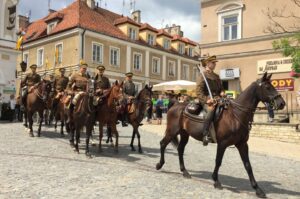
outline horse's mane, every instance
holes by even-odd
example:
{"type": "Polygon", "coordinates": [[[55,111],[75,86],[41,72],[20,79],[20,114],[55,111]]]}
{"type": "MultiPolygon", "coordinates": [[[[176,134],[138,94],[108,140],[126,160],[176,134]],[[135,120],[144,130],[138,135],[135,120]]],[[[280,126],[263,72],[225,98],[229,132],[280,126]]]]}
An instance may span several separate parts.
{"type": "Polygon", "coordinates": [[[140,100],[141,96],[141,94],[145,91],[143,90],[148,90],[152,95],[152,90],[149,88],[145,87],[138,93],[137,98],[137,100],[140,100]]]}

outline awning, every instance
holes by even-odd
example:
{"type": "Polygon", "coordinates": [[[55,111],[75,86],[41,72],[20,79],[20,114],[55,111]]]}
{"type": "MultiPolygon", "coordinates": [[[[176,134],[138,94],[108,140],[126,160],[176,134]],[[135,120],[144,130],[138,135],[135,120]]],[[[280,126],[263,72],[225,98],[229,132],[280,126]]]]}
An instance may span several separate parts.
{"type": "Polygon", "coordinates": [[[153,86],[153,91],[163,91],[172,90],[176,91],[183,90],[195,90],[196,88],[196,82],[194,82],[183,80],[176,80],[178,81],[173,81],[165,82],[154,85],[153,86]]]}

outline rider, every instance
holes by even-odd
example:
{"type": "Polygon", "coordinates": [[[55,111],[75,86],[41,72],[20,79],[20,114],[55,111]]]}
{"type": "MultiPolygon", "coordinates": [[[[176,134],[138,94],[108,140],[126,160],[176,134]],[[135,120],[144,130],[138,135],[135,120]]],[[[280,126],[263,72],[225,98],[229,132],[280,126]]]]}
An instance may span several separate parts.
{"type": "Polygon", "coordinates": [[[132,80],[133,74],[132,72],[129,72],[124,75],[126,75],[125,82],[123,85],[123,91],[125,99],[124,101],[125,109],[124,113],[122,115],[122,126],[128,126],[127,122],[128,120],[128,115],[127,104],[132,104],[134,98],[136,94],[135,85],[132,80]]]}
{"type": "MultiPolygon", "coordinates": [[[[202,129],[203,137],[203,145],[206,146],[209,141],[209,137],[208,139],[210,125],[213,119],[215,109],[215,105],[214,101],[215,100],[210,98],[209,92],[204,79],[201,73],[197,80],[196,93],[200,103],[204,109],[207,113],[207,115],[203,125],[203,131],[202,129]]],[[[217,61],[216,56],[209,56],[208,58],[204,59],[201,60],[202,66],[206,68],[203,72],[209,86],[213,98],[218,96],[221,97],[225,95],[221,80],[220,79],[219,75],[217,75],[214,71],[216,64],[217,61]]]]}
{"type": "Polygon", "coordinates": [[[101,94],[103,94],[103,91],[110,88],[111,86],[109,80],[109,78],[105,76],[104,75],[105,67],[102,65],[97,66],[98,72],[95,77],[96,91],[100,93],[101,94]]]}
{"type": "Polygon", "coordinates": [[[32,73],[27,74],[23,80],[22,79],[21,86],[23,91],[24,91],[22,95],[22,104],[25,105],[27,96],[30,91],[41,82],[41,77],[40,75],[36,73],[37,66],[38,65],[34,64],[30,66],[31,72],[32,73]]]}
{"type": "Polygon", "coordinates": [[[68,83],[68,88],[69,94],[74,95],[75,95],[70,104],[69,113],[69,118],[73,117],[72,116],[73,111],[78,99],[82,93],[86,92],[87,88],[88,80],[87,69],[88,65],[86,63],[82,63],[81,62],[79,71],[75,73],[70,77],[70,81],[68,83]]]}
{"type": "Polygon", "coordinates": [[[61,68],[59,69],[60,75],[56,76],[54,82],[54,87],[56,91],[56,95],[53,101],[53,110],[56,110],[57,105],[59,101],[59,100],[64,93],[64,91],[66,88],[68,84],[69,79],[65,75],[65,68],[61,68]]]}

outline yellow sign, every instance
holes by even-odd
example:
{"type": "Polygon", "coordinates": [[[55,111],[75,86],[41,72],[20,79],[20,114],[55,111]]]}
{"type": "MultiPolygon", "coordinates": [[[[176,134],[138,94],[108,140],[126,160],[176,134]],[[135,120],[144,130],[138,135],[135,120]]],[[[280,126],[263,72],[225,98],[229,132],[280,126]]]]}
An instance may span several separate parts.
{"type": "Polygon", "coordinates": [[[290,72],[291,70],[292,62],[292,58],[290,57],[284,57],[286,58],[281,58],[266,60],[259,60],[257,63],[257,72],[258,74],[262,74],[265,72],[271,73],[275,73],[290,72]]]}
{"type": "Polygon", "coordinates": [[[236,99],[239,94],[239,92],[231,90],[226,90],[225,92],[228,97],[231,98],[236,99]]]}

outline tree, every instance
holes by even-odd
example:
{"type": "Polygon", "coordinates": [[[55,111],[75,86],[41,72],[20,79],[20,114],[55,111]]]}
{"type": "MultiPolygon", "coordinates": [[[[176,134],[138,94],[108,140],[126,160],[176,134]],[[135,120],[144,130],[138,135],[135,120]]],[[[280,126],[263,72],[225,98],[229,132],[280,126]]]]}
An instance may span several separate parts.
{"type": "MultiPolygon", "coordinates": [[[[283,56],[288,57],[292,57],[292,65],[291,76],[296,77],[300,76],[300,16],[298,16],[294,13],[292,11],[288,11],[284,5],[281,9],[277,9],[271,10],[267,7],[267,11],[263,11],[270,21],[270,25],[266,28],[265,32],[277,34],[278,33],[286,33],[287,36],[279,40],[273,41],[273,48],[276,50],[281,50],[283,56]],[[285,23],[288,19],[289,23],[285,23]]],[[[300,9],[300,0],[290,0],[294,5],[300,9]]]]}

